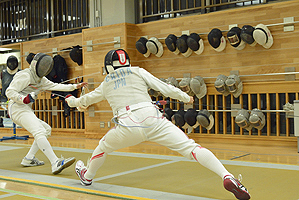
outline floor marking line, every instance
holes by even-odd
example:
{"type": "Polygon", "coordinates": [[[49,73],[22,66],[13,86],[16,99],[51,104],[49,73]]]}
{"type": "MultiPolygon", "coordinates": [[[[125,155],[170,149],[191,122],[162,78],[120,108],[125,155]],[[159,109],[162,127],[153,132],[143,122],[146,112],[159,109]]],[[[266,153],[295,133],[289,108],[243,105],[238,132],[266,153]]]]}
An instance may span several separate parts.
{"type": "MultiPolygon", "coordinates": [[[[1,191],[5,192],[9,192],[11,194],[7,194],[6,198],[7,197],[8,197],[16,195],[20,195],[24,196],[37,198],[45,200],[61,200],[57,198],[43,196],[34,194],[32,194],[24,192],[12,190],[0,188],[1,191]]],[[[2,197],[5,195],[1,195],[0,198],[1,200],[1,198],[5,198],[6,197],[2,197]]]]}
{"type": "Polygon", "coordinates": [[[8,197],[15,196],[17,194],[13,193],[8,193],[10,194],[6,194],[0,195],[0,199],[2,199],[8,197]]]}
{"type": "Polygon", "coordinates": [[[167,162],[157,164],[144,167],[136,169],[123,172],[110,175],[109,175],[102,177],[94,179],[92,180],[95,181],[104,180],[106,179],[113,178],[115,177],[124,175],[137,172],[158,167],[170,164],[177,162],[179,161],[169,161],[167,162]]]}
{"type": "Polygon", "coordinates": [[[134,200],[152,200],[152,199],[140,197],[131,196],[129,195],[125,195],[114,193],[100,191],[82,188],[80,188],[69,186],[56,184],[30,180],[17,178],[10,177],[4,176],[0,176],[0,179],[9,181],[13,181],[18,182],[30,184],[41,186],[45,186],[54,188],[67,190],[76,192],[80,192],[89,194],[93,194],[103,196],[116,198],[134,200]]]}
{"type": "Polygon", "coordinates": [[[231,160],[236,159],[250,155],[250,153],[248,153],[240,156],[236,156],[230,159],[231,160]]]}

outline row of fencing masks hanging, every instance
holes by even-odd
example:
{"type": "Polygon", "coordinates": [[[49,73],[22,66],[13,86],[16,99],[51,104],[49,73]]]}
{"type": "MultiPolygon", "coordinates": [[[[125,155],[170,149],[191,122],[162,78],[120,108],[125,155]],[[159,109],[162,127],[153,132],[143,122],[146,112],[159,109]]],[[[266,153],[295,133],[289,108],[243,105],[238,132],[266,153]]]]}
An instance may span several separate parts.
{"type": "Polygon", "coordinates": [[[243,84],[239,76],[235,74],[232,74],[227,77],[227,76],[220,74],[222,75],[218,75],[214,84],[216,90],[221,93],[225,96],[228,96],[230,93],[236,98],[240,96],[243,90],[243,84]]]}
{"type": "Polygon", "coordinates": [[[148,57],[152,54],[153,54],[158,57],[161,57],[163,54],[163,46],[161,42],[160,42],[158,38],[154,37],[148,39],[144,37],[140,37],[140,38],[135,44],[136,49],[142,54],[146,57],[148,57]]]}
{"type": "MultiPolygon", "coordinates": [[[[237,27],[232,27],[227,33],[227,38],[231,46],[238,50],[245,49],[246,43],[252,46],[258,44],[266,48],[270,48],[273,43],[273,38],[271,33],[267,26],[259,23],[256,27],[249,25],[245,25],[241,28],[237,27]]],[[[204,44],[202,38],[196,33],[192,33],[189,35],[184,34],[179,37],[173,34],[169,34],[165,39],[165,43],[169,51],[170,51],[177,55],[180,53],[184,56],[188,57],[194,52],[199,55],[204,51],[204,44]]],[[[157,57],[161,57],[163,53],[163,46],[161,42],[155,37],[148,39],[142,36],[135,44],[137,50],[146,57],[149,57],[151,53],[156,55],[157,57]]],[[[226,40],[221,30],[217,28],[213,28],[208,34],[208,41],[211,46],[215,51],[219,52],[223,51],[226,47],[226,40]]]]}
{"type": "Polygon", "coordinates": [[[240,128],[243,128],[249,131],[253,128],[260,130],[265,126],[266,120],[265,121],[265,116],[262,111],[256,108],[249,113],[249,111],[244,109],[239,110],[236,116],[235,121],[240,128]]]}
{"type": "Polygon", "coordinates": [[[206,130],[211,130],[214,125],[214,118],[212,114],[207,110],[206,109],[200,110],[198,111],[192,108],[189,108],[186,112],[182,109],[178,110],[177,112],[173,112],[171,108],[165,108],[164,111],[164,116],[173,123],[177,126],[184,129],[188,129],[188,133],[190,133],[193,129],[198,127],[199,126],[203,126],[201,127],[208,129],[206,130]]]}

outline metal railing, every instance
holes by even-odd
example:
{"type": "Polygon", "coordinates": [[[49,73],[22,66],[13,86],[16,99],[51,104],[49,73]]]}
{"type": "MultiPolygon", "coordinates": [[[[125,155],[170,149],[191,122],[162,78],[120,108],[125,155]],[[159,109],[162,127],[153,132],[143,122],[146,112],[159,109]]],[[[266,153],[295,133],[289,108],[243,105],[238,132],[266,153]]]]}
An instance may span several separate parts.
{"type": "Polygon", "coordinates": [[[89,0],[0,0],[0,45],[25,41],[36,38],[47,38],[81,32],[85,28],[89,27],[89,0]]]}
{"type": "Polygon", "coordinates": [[[158,20],[160,19],[180,17],[181,16],[191,14],[202,14],[222,10],[232,8],[245,6],[249,5],[260,4],[266,3],[266,0],[139,0],[139,23],[158,20]]]}

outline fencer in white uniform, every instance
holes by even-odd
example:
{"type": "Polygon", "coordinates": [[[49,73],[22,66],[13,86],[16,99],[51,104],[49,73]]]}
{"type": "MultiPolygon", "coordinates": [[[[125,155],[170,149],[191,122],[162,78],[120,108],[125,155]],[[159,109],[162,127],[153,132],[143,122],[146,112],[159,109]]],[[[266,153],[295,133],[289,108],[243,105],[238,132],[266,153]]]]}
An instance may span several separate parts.
{"type": "Polygon", "coordinates": [[[220,161],[216,158],[212,152],[207,149],[202,147],[193,140],[188,138],[184,132],[168,120],[167,120],[153,103],[151,98],[148,93],[148,87],[158,91],[164,95],[173,99],[177,99],[186,103],[193,103],[193,97],[186,94],[179,89],[160,80],[144,69],[137,67],[131,67],[128,54],[122,49],[108,51],[105,60],[105,67],[108,74],[100,85],[93,91],[78,98],[72,96],[65,99],[70,107],[77,107],[82,110],[90,105],[106,99],[111,106],[114,116],[113,120],[117,125],[109,130],[106,134],[100,141],[86,167],[80,159],[76,164],[76,172],[81,181],[81,185],[91,185],[94,177],[97,171],[103,164],[107,155],[112,152],[119,149],[138,144],[144,141],[150,141],[158,143],[180,153],[184,156],[190,159],[194,159],[200,164],[216,173],[223,179],[224,187],[228,190],[234,193],[237,198],[249,200],[250,196],[245,187],[227,171],[220,161]]]}
{"type": "Polygon", "coordinates": [[[65,168],[74,163],[75,159],[74,157],[66,158],[58,158],[54,152],[47,138],[51,135],[51,126],[37,117],[32,109],[32,105],[40,91],[72,91],[87,84],[88,83],[74,84],[60,84],[52,82],[45,77],[52,69],[54,63],[52,57],[42,53],[37,53],[33,59],[29,67],[15,74],[15,75],[6,91],[6,96],[10,99],[8,105],[8,112],[11,119],[14,123],[24,128],[33,135],[34,141],[29,151],[22,161],[21,164],[28,167],[42,165],[45,163],[37,159],[35,155],[39,149],[44,153],[51,163],[53,174],[58,174],[65,168]]]}

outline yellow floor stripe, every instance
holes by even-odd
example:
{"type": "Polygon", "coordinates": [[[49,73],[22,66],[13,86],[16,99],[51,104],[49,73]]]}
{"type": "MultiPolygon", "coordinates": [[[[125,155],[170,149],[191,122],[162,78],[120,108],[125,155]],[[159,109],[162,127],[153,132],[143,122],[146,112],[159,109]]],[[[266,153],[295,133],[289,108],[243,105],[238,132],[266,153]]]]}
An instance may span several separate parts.
{"type": "Polygon", "coordinates": [[[68,186],[43,182],[30,180],[17,178],[4,176],[0,176],[0,179],[9,181],[13,181],[18,182],[32,184],[42,186],[50,187],[54,188],[67,190],[71,191],[84,193],[96,195],[109,197],[122,199],[139,200],[154,200],[149,198],[137,197],[128,195],[116,194],[118,193],[105,192],[96,190],[86,189],[68,186]]]}

